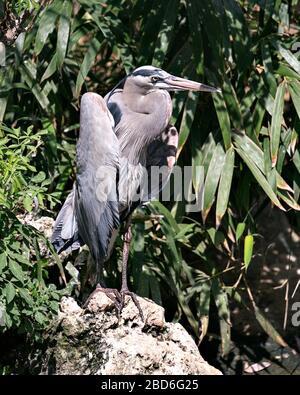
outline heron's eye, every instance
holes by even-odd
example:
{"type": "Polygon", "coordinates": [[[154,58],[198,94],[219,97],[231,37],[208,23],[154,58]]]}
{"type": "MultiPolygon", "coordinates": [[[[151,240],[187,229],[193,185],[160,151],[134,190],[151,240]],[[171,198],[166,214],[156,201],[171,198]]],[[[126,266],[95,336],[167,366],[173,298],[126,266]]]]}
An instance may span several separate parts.
{"type": "Polygon", "coordinates": [[[157,82],[160,78],[156,76],[152,76],[151,79],[152,82],[157,82]]]}

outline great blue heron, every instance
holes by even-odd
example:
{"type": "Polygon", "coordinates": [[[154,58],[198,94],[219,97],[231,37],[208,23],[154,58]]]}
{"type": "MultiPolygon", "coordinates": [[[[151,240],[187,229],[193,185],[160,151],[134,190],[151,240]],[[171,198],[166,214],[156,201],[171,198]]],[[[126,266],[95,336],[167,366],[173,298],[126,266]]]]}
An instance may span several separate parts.
{"type": "MultiPolygon", "coordinates": [[[[216,92],[218,89],[196,82],[174,76],[158,68],[151,66],[143,66],[138,68],[124,78],[104,99],[96,93],[86,93],[82,96],[80,114],[80,133],[77,145],[77,179],[72,191],[67,198],[55,222],[52,242],[58,252],[76,249],[86,243],[96,264],[98,285],[96,289],[104,292],[115,301],[120,311],[123,307],[125,295],[131,296],[142,316],[142,312],[134,294],[127,289],[127,266],[131,233],[129,217],[141,201],[140,190],[145,177],[144,168],[149,172],[151,166],[169,165],[166,180],[174,163],[178,139],[178,134],[175,128],[169,124],[172,111],[172,101],[168,91],[189,90],[195,91],[216,92]],[[106,288],[103,279],[103,264],[109,258],[120,223],[128,223],[125,228],[122,265],[122,284],[120,292],[106,288]]],[[[165,180],[159,186],[143,195],[143,200],[149,199],[158,193],[165,180]]]]}

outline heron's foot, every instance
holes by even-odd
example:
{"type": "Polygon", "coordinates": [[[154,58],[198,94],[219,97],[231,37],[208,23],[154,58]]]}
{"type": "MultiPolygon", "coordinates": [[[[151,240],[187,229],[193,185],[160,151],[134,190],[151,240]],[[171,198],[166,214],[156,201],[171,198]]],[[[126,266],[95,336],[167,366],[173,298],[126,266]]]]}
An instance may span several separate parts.
{"type": "Polygon", "coordinates": [[[136,294],[128,290],[128,288],[122,288],[120,292],[120,296],[121,296],[120,302],[119,315],[120,315],[124,307],[125,303],[125,297],[127,296],[131,297],[131,298],[138,310],[141,319],[144,323],[144,316],[139,302],[136,294]]]}
{"type": "Polygon", "coordinates": [[[105,288],[103,287],[99,284],[98,283],[94,291],[90,294],[88,298],[85,302],[83,306],[83,308],[86,308],[94,295],[99,292],[103,292],[106,296],[112,300],[116,307],[117,311],[119,311],[121,303],[121,296],[120,292],[116,289],[112,288],[105,288]]]}

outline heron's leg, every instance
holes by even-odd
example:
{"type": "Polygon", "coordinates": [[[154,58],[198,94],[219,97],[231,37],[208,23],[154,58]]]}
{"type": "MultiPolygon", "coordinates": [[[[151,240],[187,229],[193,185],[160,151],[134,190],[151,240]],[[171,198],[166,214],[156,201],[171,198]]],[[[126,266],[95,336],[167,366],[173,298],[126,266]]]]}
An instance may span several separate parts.
{"type": "Polygon", "coordinates": [[[127,273],[128,261],[130,249],[130,244],[132,239],[132,235],[131,226],[130,224],[124,236],[123,248],[122,263],[122,284],[121,291],[124,290],[128,290],[127,279],[127,273]]]}
{"type": "Polygon", "coordinates": [[[136,295],[133,292],[129,291],[127,281],[127,271],[129,254],[132,237],[131,225],[129,223],[129,225],[125,234],[124,235],[123,253],[122,260],[122,284],[120,294],[121,295],[120,312],[121,313],[125,303],[125,296],[127,295],[131,297],[139,312],[140,317],[144,322],[144,318],[142,310],[140,304],[137,299],[136,295]]]}
{"type": "Polygon", "coordinates": [[[102,292],[113,301],[118,312],[120,309],[121,297],[120,293],[117,289],[111,288],[107,288],[104,281],[103,276],[103,265],[97,265],[97,284],[95,290],[90,294],[88,298],[85,302],[83,306],[85,308],[88,304],[91,299],[96,293],[101,292],[102,292]]]}

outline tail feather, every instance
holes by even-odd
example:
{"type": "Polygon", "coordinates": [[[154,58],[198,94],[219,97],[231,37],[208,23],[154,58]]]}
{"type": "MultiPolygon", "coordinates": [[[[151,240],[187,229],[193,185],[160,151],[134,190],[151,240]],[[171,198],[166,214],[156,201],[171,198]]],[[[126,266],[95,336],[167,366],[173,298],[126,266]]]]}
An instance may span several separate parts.
{"type": "Polygon", "coordinates": [[[58,254],[63,251],[70,252],[79,248],[84,244],[81,239],[78,233],[78,227],[75,214],[75,184],[72,191],[68,196],[56,219],[53,230],[51,241],[58,254]]]}

